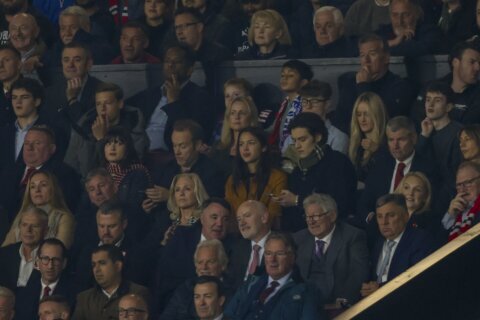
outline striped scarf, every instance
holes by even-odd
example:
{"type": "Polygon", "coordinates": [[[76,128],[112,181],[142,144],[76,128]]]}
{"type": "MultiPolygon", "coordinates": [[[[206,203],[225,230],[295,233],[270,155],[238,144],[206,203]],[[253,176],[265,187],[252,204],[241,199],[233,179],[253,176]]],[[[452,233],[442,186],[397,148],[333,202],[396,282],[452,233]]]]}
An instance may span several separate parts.
{"type": "Polygon", "coordinates": [[[149,172],[147,168],[142,164],[138,163],[134,163],[125,168],[122,168],[119,164],[113,163],[108,163],[106,167],[107,172],[108,171],[112,178],[114,182],[116,187],[119,187],[124,177],[130,172],[139,170],[141,171],[145,171],[147,176],[148,176],[149,180],[151,180],[149,172]]]}
{"type": "Polygon", "coordinates": [[[461,213],[456,216],[455,220],[455,224],[453,225],[449,234],[448,241],[450,241],[454,239],[468,230],[472,227],[474,221],[480,210],[480,194],[475,201],[474,204],[465,217],[461,213]]]}
{"type": "Polygon", "coordinates": [[[128,0],[118,1],[120,0],[108,0],[108,9],[111,14],[113,17],[116,25],[121,25],[125,24],[128,20],[128,0]]]}

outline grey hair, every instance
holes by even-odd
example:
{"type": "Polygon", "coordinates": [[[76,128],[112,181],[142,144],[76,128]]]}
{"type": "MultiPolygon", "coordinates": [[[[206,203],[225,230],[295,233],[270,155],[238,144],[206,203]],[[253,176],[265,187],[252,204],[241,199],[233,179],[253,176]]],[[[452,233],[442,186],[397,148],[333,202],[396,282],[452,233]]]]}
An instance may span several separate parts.
{"type": "Polygon", "coordinates": [[[328,211],[333,211],[337,212],[337,205],[335,201],[330,195],[314,193],[309,196],[305,198],[303,202],[303,207],[305,211],[308,206],[315,204],[319,205],[323,210],[328,211]]]}
{"type": "Polygon", "coordinates": [[[228,263],[228,258],[223,245],[222,242],[217,239],[213,239],[211,240],[206,240],[202,241],[198,244],[194,254],[194,260],[196,263],[198,254],[201,248],[212,248],[216,251],[216,255],[218,259],[219,262],[224,270],[226,270],[228,263]]]}
{"type": "Polygon", "coordinates": [[[315,24],[316,20],[317,14],[321,12],[331,12],[334,18],[334,23],[335,21],[336,26],[340,26],[343,27],[344,23],[344,18],[342,12],[337,8],[333,6],[323,6],[318,9],[315,12],[313,20],[313,24],[315,24]]]}
{"type": "Polygon", "coordinates": [[[398,116],[391,119],[387,122],[387,127],[390,131],[395,132],[399,131],[397,130],[405,129],[411,133],[412,133],[416,134],[416,130],[414,122],[409,118],[405,116],[398,116]]]}
{"type": "Polygon", "coordinates": [[[88,32],[90,29],[90,19],[86,10],[83,8],[79,6],[71,6],[61,11],[61,12],[59,16],[59,21],[61,17],[70,16],[74,16],[78,18],[79,20],[79,24],[80,26],[83,30],[88,32]]]}
{"type": "Polygon", "coordinates": [[[20,225],[24,216],[29,213],[34,213],[41,218],[39,219],[44,226],[44,227],[48,227],[48,223],[49,217],[46,211],[38,207],[32,206],[30,206],[25,210],[20,213],[20,218],[18,221],[18,225],[20,225]]]}
{"type": "Polygon", "coordinates": [[[15,304],[15,294],[10,289],[6,287],[0,286],[0,297],[3,297],[8,299],[9,301],[9,307],[13,309],[15,304]]]}

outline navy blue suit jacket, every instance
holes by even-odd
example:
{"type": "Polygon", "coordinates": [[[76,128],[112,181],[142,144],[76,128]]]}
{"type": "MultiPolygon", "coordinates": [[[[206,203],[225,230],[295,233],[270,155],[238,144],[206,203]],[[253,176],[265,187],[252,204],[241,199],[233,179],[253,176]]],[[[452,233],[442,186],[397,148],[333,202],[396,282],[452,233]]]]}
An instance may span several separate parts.
{"type": "MultiPolygon", "coordinates": [[[[244,278],[247,271],[252,249],[251,241],[247,239],[241,238],[236,241],[233,246],[231,254],[229,258],[229,262],[228,273],[232,279],[233,285],[236,289],[244,282],[244,278]]],[[[256,268],[255,275],[260,276],[265,274],[265,266],[264,259],[262,259],[261,264],[256,268]]]]}
{"type": "MultiPolygon", "coordinates": [[[[403,235],[398,244],[391,261],[388,274],[387,281],[389,281],[397,276],[430,254],[434,250],[433,242],[430,236],[422,230],[407,225],[403,235]]],[[[372,260],[373,262],[371,276],[373,281],[377,279],[376,269],[381,256],[383,245],[385,240],[382,236],[376,243],[372,253],[372,260]]]]}

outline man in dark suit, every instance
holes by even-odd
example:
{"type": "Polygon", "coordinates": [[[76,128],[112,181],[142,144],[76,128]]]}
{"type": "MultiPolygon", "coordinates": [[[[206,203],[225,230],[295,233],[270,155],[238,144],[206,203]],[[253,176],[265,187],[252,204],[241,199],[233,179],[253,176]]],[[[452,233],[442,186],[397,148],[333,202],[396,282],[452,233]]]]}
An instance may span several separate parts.
{"type": "Polygon", "coordinates": [[[225,173],[218,168],[211,159],[200,153],[204,140],[204,132],[200,125],[194,121],[188,119],[184,119],[176,122],[173,127],[173,131],[171,137],[175,159],[173,159],[164,167],[159,168],[153,173],[154,187],[147,189],[146,194],[147,197],[142,204],[143,208],[147,212],[158,206],[157,211],[161,212],[165,207],[159,204],[166,202],[169,195],[169,189],[175,175],[188,172],[195,173],[199,176],[203,183],[208,194],[215,197],[223,197],[226,178],[225,173]]]}
{"type": "Polygon", "coordinates": [[[196,279],[194,289],[194,301],[196,313],[198,316],[199,320],[211,320],[209,319],[221,320],[225,319],[223,316],[223,309],[226,300],[223,285],[219,278],[211,276],[201,276],[196,279]]]}
{"type": "Polygon", "coordinates": [[[68,140],[72,126],[78,122],[81,116],[91,109],[95,108],[95,92],[96,86],[101,82],[97,78],[91,77],[88,73],[93,63],[90,50],[85,45],[73,42],[71,42],[62,49],[62,67],[64,79],[58,81],[46,89],[46,100],[45,107],[42,111],[48,118],[54,120],[62,130],[68,140]]]}
{"type": "Polygon", "coordinates": [[[11,90],[10,90],[12,83],[21,77],[21,57],[19,52],[11,46],[5,45],[0,45],[0,83],[1,87],[0,94],[0,128],[7,124],[13,124],[15,116],[11,104],[11,90]]]}
{"type": "Polygon", "coordinates": [[[37,252],[36,263],[38,270],[33,272],[28,282],[26,287],[18,288],[16,294],[16,320],[30,320],[36,318],[39,307],[39,301],[43,298],[53,295],[61,295],[70,298],[70,301],[73,301],[72,293],[70,289],[70,283],[63,272],[67,264],[66,249],[63,243],[59,240],[55,238],[50,238],[45,240],[40,244],[37,252]]]}
{"type": "Polygon", "coordinates": [[[32,207],[21,213],[20,223],[19,221],[20,242],[0,248],[0,274],[0,285],[4,286],[14,291],[18,287],[25,287],[33,270],[36,254],[39,244],[46,234],[48,229],[48,216],[46,212],[41,209],[32,207]]]}
{"type": "Polygon", "coordinates": [[[250,276],[254,274],[261,275],[265,274],[264,254],[265,242],[271,230],[271,226],[269,222],[269,214],[265,205],[259,201],[253,200],[248,200],[241,204],[236,213],[236,217],[238,222],[238,227],[243,238],[237,240],[233,248],[229,268],[229,273],[233,280],[234,287],[237,288],[250,276]]]}
{"type": "Polygon", "coordinates": [[[76,206],[81,189],[79,176],[73,169],[55,157],[57,148],[55,134],[50,128],[44,125],[38,125],[30,128],[26,134],[23,146],[23,162],[5,168],[0,176],[0,189],[2,192],[0,195],[0,201],[10,214],[10,221],[13,221],[14,215],[18,211],[28,180],[34,172],[40,169],[48,171],[55,175],[63,192],[64,197],[69,208],[73,210],[76,206]]]}
{"type": "Polygon", "coordinates": [[[340,308],[342,304],[354,304],[360,299],[359,291],[363,282],[368,279],[369,269],[369,257],[365,232],[337,220],[337,205],[331,196],[323,194],[312,194],[304,200],[303,205],[308,228],[294,234],[294,238],[298,247],[297,256],[297,264],[303,279],[315,286],[322,294],[325,303],[335,305],[330,307],[340,308]]]}
{"type": "Polygon", "coordinates": [[[368,222],[372,219],[376,201],[382,195],[393,192],[406,174],[411,171],[419,171],[425,174],[429,179],[434,189],[435,189],[437,179],[434,176],[435,169],[432,161],[423,155],[415,152],[415,146],[417,142],[417,135],[414,124],[408,117],[400,116],[388,120],[386,132],[390,156],[386,155],[385,159],[383,159],[376,164],[367,177],[365,185],[365,189],[362,194],[357,211],[362,224],[367,220],[368,222]]]}
{"type": "Polygon", "coordinates": [[[163,76],[165,83],[161,86],[148,89],[132,97],[126,101],[126,105],[131,105],[141,109],[144,113],[147,125],[146,131],[150,141],[150,150],[171,150],[172,147],[168,138],[171,136],[173,125],[176,120],[188,118],[193,120],[200,124],[204,131],[206,137],[210,137],[215,123],[216,118],[212,116],[215,111],[209,95],[206,91],[189,80],[193,72],[195,57],[191,49],[183,45],[179,45],[170,48],[166,51],[163,62],[163,76]]]}
{"type": "Polygon", "coordinates": [[[433,251],[433,247],[431,239],[422,230],[408,226],[409,215],[407,210],[405,197],[400,194],[386,194],[378,199],[376,206],[376,218],[382,238],[378,240],[372,253],[372,269],[371,276],[373,281],[362,284],[361,295],[364,297],[369,295],[378,289],[378,287],[391,280],[427,256],[433,251]]]}
{"type": "Polygon", "coordinates": [[[296,247],[292,237],[288,234],[271,232],[266,241],[264,255],[265,261],[266,275],[252,277],[243,285],[237,291],[231,302],[227,306],[224,313],[228,318],[245,320],[258,319],[278,320],[287,319],[320,319],[317,311],[318,301],[318,294],[302,281],[296,274],[294,269],[296,254],[296,247]]]}

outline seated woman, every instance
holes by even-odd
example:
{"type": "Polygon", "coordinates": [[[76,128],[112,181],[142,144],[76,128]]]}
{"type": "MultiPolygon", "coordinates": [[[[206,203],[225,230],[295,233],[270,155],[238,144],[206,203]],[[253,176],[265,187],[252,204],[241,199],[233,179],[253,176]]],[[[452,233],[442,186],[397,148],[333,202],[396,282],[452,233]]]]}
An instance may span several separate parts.
{"type": "Polygon", "coordinates": [[[345,219],[354,212],[354,196],[356,185],[356,176],[354,166],[345,155],[332,149],[327,143],[328,139],[328,132],[323,121],[319,115],[312,113],[301,113],[292,120],[289,126],[289,130],[297,155],[298,161],[293,171],[288,177],[288,190],[283,190],[272,199],[285,208],[282,212],[282,231],[295,232],[306,227],[302,205],[304,199],[313,192],[328,194],[334,198],[338,205],[338,211],[339,219],[345,219]]]}
{"type": "MultiPolygon", "coordinates": [[[[32,175],[28,181],[21,208],[19,212],[22,212],[32,206],[38,207],[44,210],[48,214],[49,218],[48,224],[49,228],[46,238],[54,237],[62,241],[68,249],[72,245],[75,226],[75,221],[74,217],[68,208],[65,202],[62,191],[55,176],[51,172],[39,170],[32,175]]],[[[20,241],[19,234],[19,215],[17,215],[1,247],[20,241]]]]}
{"type": "MultiPolygon", "coordinates": [[[[280,194],[287,186],[287,178],[286,174],[279,170],[273,168],[270,162],[268,145],[266,136],[262,129],[257,127],[248,127],[239,132],[239,134],[237,150],[233,166],[233,172],[226,182],[225,191],[225,197],[232,207],[232,212],[236,212],[239,206],[246,200],[257,200],[263,203],[267,206],[269,214],[270,222],[274,221],[279,222],[281,211],[279,204],[273,201],[272,197],[280,194]]],[[[276,223],[278,227],[280,223],[276,223]]]]}
{"type": "Polygon", "coordinates": [[[235,155],[236,155],[239,132],[246,127],[258,125],[258,111],[252,98],[248,96],[240,96],[233,99],[230,105],[226,109],[222,129],[220,141],[214,146],[209,156],[227,173],[230,174],[232,170],[232,162],[235,155]]]}
{"type": "Polygon", "coordinates": [[[268,9],[264,10],[258,11],[252,16],[248,36],[250,48],[242,52],[235,56],[235,59],[240,60],[257,60],[286,59],[291,57],[290,51],[291,39],[287,25],[283,18],[277,11],[268,9]]]}
{"type": "Polygon", "coordinates": [[[351,122],[350,129],[351,134],[348,155],[356,170],[359,183],[359,189],[363,189],[363,185],[370,170],[384,153],[385,149],[383,148],[385,141],[385,131],[387,119],[387,114],[382,100],[377,94],[370,92],[365,92],[358,97],[354,105],[351,122]]]}
{"type": "Polygon", "coordinates": [[[460,148],[463,156],[463,160],[475,162],[480,164],[480,124],[467,124],[464,128],[460,130],[459,135],[460,148]]]}
{"type": "Polygon", "coordinates": [[[170,187],[169,196],[167,203],[167,207],[169,212],[169,223],[170,225],[165,233],[161,244],[166,245],[169,239],[177,232],[176,229],[180,228],[191,227],[199,220],[203,204],[209,197],[199,176],[194,173],[183,173],[175,176],[170,187]]]}
{"type": "Polygon", "coordinates": [[[140,163],[138,156],[134,147],[134,143],[130,134],[125,128],[117,126],[110,129],[100,144],[100,164],[106,169],[113,179],[116,189],[118,190],[116,194],[119,201],[123,202],[128,207],[129,228],[136,236],[141,237],[146,228],[148,228],[149,219],[143,211],[141,205],[145,197],[145,190],[152,185],[151,178],[148,169],[140,163]]]}

